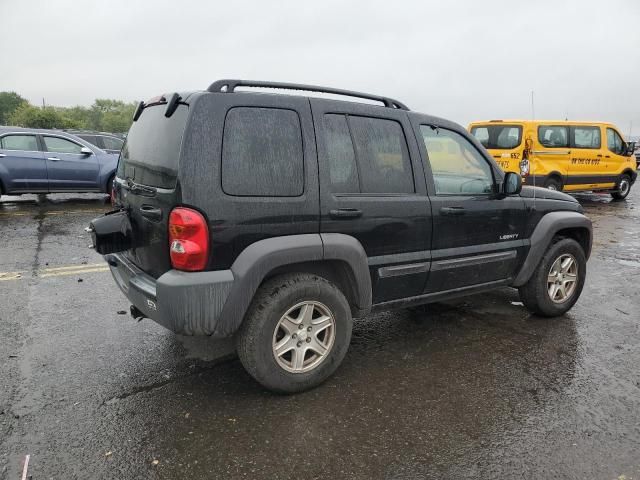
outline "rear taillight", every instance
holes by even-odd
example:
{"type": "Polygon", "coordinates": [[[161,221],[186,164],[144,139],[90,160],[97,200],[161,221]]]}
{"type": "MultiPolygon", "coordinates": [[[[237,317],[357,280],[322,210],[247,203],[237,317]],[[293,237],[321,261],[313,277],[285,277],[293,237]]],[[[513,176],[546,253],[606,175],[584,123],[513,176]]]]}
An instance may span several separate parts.
{"type": "Polygon", "coordinates": [[[176,269],[186,271],[198,271],[203,270],[206,266],[209,255],[209,240],[208,227],[205,218],[197,211],[189,208],[177,207],[172,210],[169,219],[169,233],[170,255],[172,266],[176,269]]]}

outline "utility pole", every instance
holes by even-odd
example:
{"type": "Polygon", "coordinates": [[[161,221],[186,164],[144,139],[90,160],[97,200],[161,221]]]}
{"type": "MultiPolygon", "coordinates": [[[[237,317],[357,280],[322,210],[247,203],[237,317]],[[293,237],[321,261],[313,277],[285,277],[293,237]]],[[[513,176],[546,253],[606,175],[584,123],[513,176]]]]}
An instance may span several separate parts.
{"type": "Polygon", "coordinates": [[[44,109],[46,107],[45,103],[45,99],[43,96],[42,101],[42,108],[44,109]]]}

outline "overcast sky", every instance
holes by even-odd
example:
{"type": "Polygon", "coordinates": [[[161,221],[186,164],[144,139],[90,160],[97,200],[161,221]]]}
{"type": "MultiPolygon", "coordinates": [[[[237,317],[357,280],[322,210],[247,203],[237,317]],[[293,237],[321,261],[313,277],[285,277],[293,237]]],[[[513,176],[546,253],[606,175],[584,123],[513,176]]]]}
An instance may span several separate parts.
{"type": "Polygon", "coordinates": [[[633,133],[640,136],[640,0],[524,1],[346,1],[276,1],[106,0],[0,0],[0,90],[14,90],[32,102],[66,106],[91,104],[94,98],[115,98],[129,101],[149,98],[163,92],[205,88],[216,78],[241,78],[310,83],[371,92],[398,98],[414,110],[441,116],[465,124],[475,119],[531,118],[531,90],[534,94],[536,118],[614,121],[626,136],[633,121],[633,133]]]}

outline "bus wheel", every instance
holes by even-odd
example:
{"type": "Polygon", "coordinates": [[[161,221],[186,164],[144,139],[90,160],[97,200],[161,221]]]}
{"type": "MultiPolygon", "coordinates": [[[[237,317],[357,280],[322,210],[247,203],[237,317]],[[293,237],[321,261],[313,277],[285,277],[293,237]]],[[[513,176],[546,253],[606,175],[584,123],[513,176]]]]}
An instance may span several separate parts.
{"type": "Polygon", "coordinates": [[[560,180],[555,177],[550,177],[545,181],[544,186],[546,188],[550,190],[561,191],[562,191],[562,184],[560,180]]]}
{"type": "Polygon", "coordinates": [[[631,178],[625,174],[621,176],[619,181],[616,187],[616,190],[611,192],[611,195],[614,200],[624,200],[628,195],[630,191],[631,185],[631,178]]]}

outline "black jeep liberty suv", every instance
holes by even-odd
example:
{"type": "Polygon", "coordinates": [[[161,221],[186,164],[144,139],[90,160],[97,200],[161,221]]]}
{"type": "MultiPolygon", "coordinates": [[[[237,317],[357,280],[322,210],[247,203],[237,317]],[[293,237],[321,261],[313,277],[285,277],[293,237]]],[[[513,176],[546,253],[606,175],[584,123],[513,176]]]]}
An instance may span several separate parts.
{"type": "Polygon", "coordinates": [[[583,288],[592,241],[592,227],[576,200],[563,193],[523,186],[518,174],[503,173],[483,147],[457,123],[414,112],[397,100],[356,92],[304,85],[221,79],[204,91],[164,95],[139,105],[120,157],[114,185],[115,211],[93,221],[89,228],[96,248],[105,258],[120,289],[132,303],[132,316],[149,318],[180,335],[236,336],[239,357],[248,372],[265,387],[278,392],[297,392],[316,386],[332,374],[344,358],[350,341],[353,319],[381,309],[413,306],[507,286],[518,288],[523,304],[538,316],[561,316],[575,304],[583,288]],[[313,91],[364,100],[357,103],[281,92],[313,91]]]}

